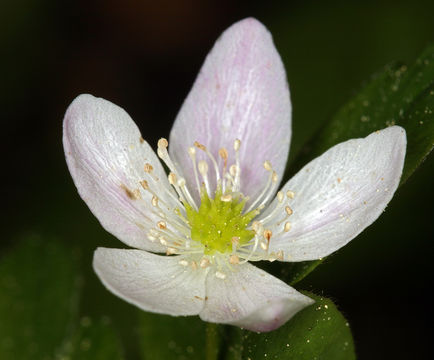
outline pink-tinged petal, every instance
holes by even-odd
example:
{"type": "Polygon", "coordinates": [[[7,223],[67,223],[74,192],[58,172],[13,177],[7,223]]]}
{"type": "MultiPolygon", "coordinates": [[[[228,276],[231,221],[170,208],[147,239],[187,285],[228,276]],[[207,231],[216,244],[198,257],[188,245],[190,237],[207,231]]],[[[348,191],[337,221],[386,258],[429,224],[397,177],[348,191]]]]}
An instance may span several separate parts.
{"type": "MultiPolygon", "coordinates": [[[[406,149],[406,136],[404,128],[394,126],[373,133],[362,139],[354,139],[334,146],[325,153],[308,164],[283,187],[284,193],[288,190],[294,191],[295,197],[290,203],[294,213],[289,219],[293,225],[290,231],[271,239],[270,251],[284,250],[284,261],[301,261],[318,259],[328,255],[345,245],[379,217],[391,199],[399,184],[403,168],[406,149]]],[[[273,233],[277,234],[280,229],[274,228],[273,233]]]]}
{"type": "Polygon", "coordinates": [[[99,248],[94,252],[93,266],[95,271],[108,290],[124,300],[146,311],[161,313],[177,316],[182,315],[196,315],[201,311],[204,305],[205,293],[205,279],[207,271],[202,269],[194,270],[190,267],[184,267],[178,264],[180,257],[176,256],[162,256],[153,254],[140,250],[128,250],[99,248]]]}
{"type": "Polygon", "coordinates": [[[140,181],[147,180],[151,188],[163,199],[170,201],[163,188],[170,188],[164,171],[158,159],[148,144],[142,139],[138,128],[126,112],[122,109],[106,100],[88,95],[79,95],[67,109],[64,120],[63,143],[68,167],[80,195],[106,230],[130,246],[151,251],[165,251],[160,244],[150,242],[147,238],[147,231],[150,227],[154,227],[158,220],[152,212],[151,195],[141,187],[140,181]],[[159,179],[158,183],[154,182],[144,170],[145,163],[149,163],[154,167],[153,172],[159,179]]]}
{"type": "MultiPolygon", "coordinates": [[[[205,61],[196,80],[177,117],[170,136],[169,150],[171,155],[183,169],[190,185],[195,184],[190,159],[186,149],[196,141],[205,145],[218,160],[221,169],[223,164],[217,153],[220,148],[225,147],[229,153],[229,165],[235,162],[233,143],[236,138],[241,140],[240,156],[241,170],[241,191],[252,198],[261,191],[267,180],[267,174],[263,167],[264,160],[270,160],[279,177],[283,174],[288,153],[291,134],[291,104],[285,71],[280,57],[274,46],[271,35],[263,25],[252,17],[236,23],[226,30],[217,41],[205,61]]],[[[202,160],[207,158],[200,153],[202,160]]]]}
{"type": "Polygon", "coordinates": [[[247,263],[237,266],[234,272],[227,272],[225,280],[218,278],[210,272],[206,281],[206,292],[207,298],[204,308],[199,315],[205,321],[235,325],[254,331],[263,332],[274,330],[283,324],[299,311],[315,301],[303,295],[283,282],[251,264],[247,263]]]}

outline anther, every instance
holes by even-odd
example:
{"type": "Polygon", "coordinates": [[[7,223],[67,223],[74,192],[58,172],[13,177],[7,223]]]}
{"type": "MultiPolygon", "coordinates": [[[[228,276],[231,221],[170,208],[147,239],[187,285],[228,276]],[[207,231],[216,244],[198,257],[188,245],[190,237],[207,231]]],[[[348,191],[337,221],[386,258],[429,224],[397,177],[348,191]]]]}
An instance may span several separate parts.
{"type": "Polygon", "coordinates": [[[231,165],[229,169],[229,172],[232,177],[235,177],[238,171],[238,167],[235,165],[231,165]]]}
{"type": "Polygon", "coordinates": [[[151,164],[147,163],[146,163],[144,167],[144,171],[147,173],[151,173],[153,170],[153,166],[151,164]]]}
{"type": "Polygon", "coordinates": [[[188,267],[188,261],[186,260],[181,260],[180,259],[179,264],[186,267],[187,265],[188,267]]]}
{"type": "Polygon", "coordinates": [[[161,237],[159,238],[161,245],[166,246],[167,246],[168,243],[167,242],[165,238],[163,237],[161,237]]]}
{"type": "Polygon", "coordinates": [[[229,259],[229,263],[233,265],[239,264],[239,257],[237,255],[233,254],[232,254],[229,259]]]}
{"type": "Polygon", "coordinates": [[[226,162],[228,158],[228,153],[226,149],[224,148],[220,148],[219,151],[219,156],[226,162]]]}
{"type": "Polygon", "coordinates": [[[286,193],[287,197],[291,199],[294,199],[295,193],[292,191],[288,190],[286,193]]]}
{"type": "Polygon", "coordinates": [[[188,150],[189,155],[192,157],[194,157],[196,154],[196,149],[193,147],[189,147],[188,150]]]}
{"type": "Polygon", "coordinates": [[[176,249],[169,247],[166,249],[166,255],[172,255],[176,253],[176,249]]]}
{"type": "Polygon", "coordinates": [[[260,246],[265,252],[268,248],[268,243],[263,241],[260,242],[260,246]]]}
{"type": "Polygon", "coordinates": [[[273,170],[272,177],[272,181],[273,183],[277,183],[278,181],[278,176],[276,172],[274,171],[273,170]]]}
{"type": "Polygon", "coordinates": [[[199,264],[200,267],[203,268],[207,268],[205,267],[209,266],[210,262],[209,259],[205,258],[202,258],[199,264]]]}
{"type": "Polygon", "coordinates": [[[277,198],[280,204],[281,202],[282,204],[282,202],[284,198],[284,196],[282,192],[280,190],[277,194],[277,198]]]}
{"type": "Polygon", "coordinates": [[[183,178],[180,178],[177,183],[178,185],[178,186],[182,187],[185,186],[186,182],[187,181],[183,178]]]}
{"type": "Polygon", "coordinates": [[[224,279],[226,278],[226,275],[223,273],[219,271],[218,270],[215,274],[216,277],[223,280],[224,279]]]}
{"type": "Polygon", "coordinates": [[[288,232],[291,228],[291,224],[290,222],[286,222],[284,226],[284,232],[288,232]]]}
{"type": "Polygon", "coordinates": [[[206,151],[206,147],[202,144],[197,141],[195,141],[194,143],[194,147],[195,146],[201,150],[204,151],[206,151]]]}
{"type": "Polygon", "coordinates": [[[202,160],[198,162],[198,169],[202,176],[206,176],[206,175],[208,171],[208,165],[206,161],[202,160]]]}
{"type": "Polygon", "coordinates": [[[167,139],[163,138],[161,138],[159,139],[157,144],[158,148],[166,148],[168,147],[168,143],[167,139]]]}
{"type": "Polygon", "coordinates": [[[281,261],[285,260],[284,259],[284,255],[283,250],[279,250],[276,255],[277,259],[281,261]]]}
{"type": "Polygon", "coordinates": [[[159,221],[157,224],[158,228],[162,230],[166,229],[167,227],[166,223],[163,221],[159,221]]]}
{"type": "Polygon", "coordinates": [[[191,264],[191,266],[193,270],[197,270],[198,267],[196,261],[192,261],[191,264]]]}
{"type": "Polygon", "coordinates": [[[168,176],[168,180],[171,185],[175,185],[176,183],[176,174],[172,172],[170,172],[168,176]]]}
{"type": "Polygon", "coordinates": [[[265,169],[265,170],[270,171],[272,171],[272,166],[271,164],[268,160],[264,162],[263,165],[265,169]]]}
{"type": "Polygon", "coordinates": [[[147,181],[146,180],[142,180],[141,182],[140,180],[140,184],[144,190],[148,190],[149,189],[149,185],[147,181]]]}
{"type": "Polygon", "coordinates": [[[239,150],[241,143],[242,142],[238,139],[237,138],[234,142],[234,150],[237,151],[239,150]]]}
{"type": "Polygon", "coordinates": [[[293,214],[293,210],[288,206],[285,207],[285,211],[288,215],[292,215],[293,214]]]}
{"type": "Polygon", "coordinates": [[[268,243],[270,240],[272,235],[272,231],[268,229],[266,230],[264,230],[263,235],[266,240],[267,238],[268,243]]]}
{"type": "Polygon", "coordinates": [[[155,196],[153,196],[151,202],[154,207],[157,207],[158,205],[158,198],[155,196]]]}
{"type": "Polygon", "coordinates": [[[230,194],[226,194],[228,195],[222,195],[220,198],[220,200],[224,202],[228,202],[232,201],[232,195],[230,194]]]}

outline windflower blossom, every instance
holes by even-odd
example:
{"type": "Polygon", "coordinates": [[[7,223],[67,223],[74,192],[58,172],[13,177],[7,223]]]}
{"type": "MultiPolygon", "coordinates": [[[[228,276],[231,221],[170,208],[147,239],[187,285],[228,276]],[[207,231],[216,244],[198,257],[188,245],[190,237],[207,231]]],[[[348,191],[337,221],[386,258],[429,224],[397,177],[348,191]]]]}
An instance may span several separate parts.
{"type": "Polygon", "coordinates": [[[69,107],[65,115],[63,141],[68,167],[80,195],[106,230],[134,249],[117,249],[99,248],[95,251],[93,265],[98,277],[111,292],[144,310],[177,316],[198,315],[205,321],[230,324],[260,332],[274,330],[313,301],[278,279],[251,264],[258,260],[296,262],[322,258],[342,247],[378,218],[395,192],[402,172],[406,146],[405,130],[395,125],[360,139],[353,139],[337,145],[309,163],[277,191],[286,163],[291,134],[291,105],[284,67],[266,28],[254,19],[246,19],[235,24],[224,32],[208,56],[175,121],[169,141],[163,138],[158,141],[156,154],[142,137],[136,125],[124,110],[108,101],[88,95],[79,95],[69,107]],[[168,174],[159,159],[168,167],[168,174]]]}

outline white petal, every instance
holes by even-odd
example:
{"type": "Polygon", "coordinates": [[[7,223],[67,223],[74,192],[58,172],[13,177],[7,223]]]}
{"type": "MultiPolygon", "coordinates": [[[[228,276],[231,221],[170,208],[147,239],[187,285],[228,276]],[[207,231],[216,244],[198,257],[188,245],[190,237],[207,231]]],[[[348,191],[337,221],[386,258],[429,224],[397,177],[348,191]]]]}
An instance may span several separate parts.
{"type": "MultiPolygon", "coordinates": [[[[290,203],[294,213],[290,218],[292,229],[283,235],[272,238],[269,251],[283,250],[286,261],[300,261],[317,259],[328,255],[345,245],[379,217],[392,197],[399,183],[403,167],[406,148],[406,137],[404,129],[396,125],[373,133],[362,139],[353,139],[335,146],[308,164],[293,177],[283,188],[283,192],[290,190],[295,192],[295,198],[290,203]]],[[[281,230],[274,228],[273,234],[281,230]]]]}
{"type": "MultiPolygon", "coordinates": [[[[229,152],[229,165],[235,163],[233,144],[235,139],[240,139],[241,191],[253,199],[263,188],[267,180],[267,173],[263,167],[264,160],[270,161],[279,177],[284,173],[291,135],[291,105],[284,66],[276,49],[269,31],[257,20],[250,18],[236,23],[226,30],[216,42],[206,59],[193,86],[176,119],[170,137],[170,154],[183,168],[190,184],[195,183],[187,148],[193,145],[194,141],[198,141],[207,146],[210,152],[219,160],[218,150],[224,146],[229,152]]],[[[212,178],[214,173],[210,165],[212,178]]]]}
{"type": "Polygon", "coordinates": [[[112,293],[146,311],[161,313],[177,316],[182,315],[194,315],[199,313],[203,307],[205,296],[205,279],[207,271],[202,269],[193,270],[189,267],[179,265],[180,256],[162,256],[153,254],[140,250],[127,250],[99,248],[94,252],[93,266],[95,271],[103,283],[112,293]]]}
{"type": "Polygon", "coordinates": [[[165,251],[161,245],[147,240],[146,229],[155,225],[159,218],[152,214],[151,197],[150,193],[143,190],[139,182],[146,179],[153,190],[163,199],[170,200],[164,192],[164,188],[170,188],[164,171],[157,157],[148,144],[142,139],[138,128],[126,112],[122,109],[106,100],[88,95],[80,95],[72,103],[67,110],[64,121],[63,143],[68,167],[80,195],[105,229],[130,246],[151,251],[165,251]],[[154,183],[150,177],[143,169],[146,162],[152,164],[154,174],[160,179],[158,183],[154,183]]]}
{"type": "Polygon", "coordinates": [[[278,279],[248,263],[237,266],[234,272],[227,272],[225,280],[218,278],[210,271],[206,283],[206,292],[207,298],[204,309],[198,314],[205,321],[235,325],[254,331],[263,332],[270,331],[282,325],[300,310],[314,301],[298,292],[278,279]]]}

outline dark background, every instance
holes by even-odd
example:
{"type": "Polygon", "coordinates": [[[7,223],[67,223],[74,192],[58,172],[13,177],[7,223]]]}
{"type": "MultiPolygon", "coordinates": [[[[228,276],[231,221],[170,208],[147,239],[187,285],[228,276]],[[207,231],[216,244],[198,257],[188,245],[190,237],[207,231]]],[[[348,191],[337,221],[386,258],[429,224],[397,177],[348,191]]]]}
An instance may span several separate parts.
{"type": "MultiPolygon", "coordinates": [[[[6,252],[22,234],[31,232],[56,236],[60,240],[82,248],[85,280],[83,312],[114,315],[117,328],[127,347],[127,359],[134,358],[133,341],[127,336],[135,309],[105,291],[91,270],[91,256],[95,246],[122,247],[121,243],[105,232],[78,196],[66,167],[61,142],[63,113],[74,97],[85,92],[105,98],[125,108],[138,124],[145,139],[153,145],[160,136],[168,136],[172,122],[191,86],[205,56],[221,32],[234,22],[248,16],[255,16],[271,30],[286,67],[294,109],[291,160],[312,134],[382,66],[394,60],[411,63],[426,45],[434,41],[434,1],[256,1],[234,2],[225,0],[149,1],[88,1],[22,0],[0,4],[0,99],[2,124],[1,153],[3,208],[0,254],[6,252]]],[[[332,298],[350,322],[359,359],[389,359],[428,358],[432,352],[431,262],[433,257],[432,211],[434,162],[429,158],[400,190],[381,219],[350,244],[331,257],[298,286],[332,298]]]]}

